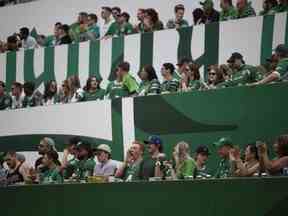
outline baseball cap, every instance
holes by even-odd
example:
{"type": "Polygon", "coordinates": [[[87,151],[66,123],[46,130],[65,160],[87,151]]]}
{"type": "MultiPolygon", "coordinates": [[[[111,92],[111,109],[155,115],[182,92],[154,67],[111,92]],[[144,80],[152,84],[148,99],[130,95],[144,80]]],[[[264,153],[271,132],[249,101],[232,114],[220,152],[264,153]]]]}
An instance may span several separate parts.
{"type": "Polygon", "coordinates": [[[288,55],[288,47],[287,46],[283,44],[279,44],[275,49],[274,51],[277,53],[284,55],[288,55]]]}
{"type": "Polygon", "coordinates": [[[234,63],[236,59],[238,59],[243,60],[243,56],[239,53],[237,52],[233,52],[235,53],[232,53],[231,57],[226,61],[229,63],[234,63]]]}
{"type": "Polygon", "coordinates": [[[206,0],[202,2],[199,2],[199,4],[207,8],[208,7],[213,7],[214,5],[213,1],[211,0],[206,0]]]}
{"type": "Polygon", "coordinates": [[[85,141],[81,141],[77,144],[77,148],[80,149],[80,148],[85,149],[88,151],[92,150],[91,149],[91,144],[89,142],[85,141]]]}
{"type": "Polygon", "coordinates": [[[223,137],[221,138],[217,141],[212,144],[216,147],[220,147],[226,145],[232,146],[232,139],[229,137],[223,137]]]}
{"type": "Polygon", "coordinates": [[[147,141],[146,139],[144,142],[146,144],[151,144],[162,145],[162,141],[160,137],[156,135],[151,135],[153,136],[149,136],[147,141]]]}
{"type": "Polygon", "coordinates": [[[111,148],[109,148],[111,147],[105,144],[100,144],[96,149],[96,150],[101,151],[107,152],[107,153],[111,154],[112,152],[111,148]]]}
{"type": "Polygon", "coordinates": [[[199,154],[208,155],[206,156],[210,155],[208,147],[205,145],[201,145],[197,147],[196,152],[198,154],[199,154]]]}

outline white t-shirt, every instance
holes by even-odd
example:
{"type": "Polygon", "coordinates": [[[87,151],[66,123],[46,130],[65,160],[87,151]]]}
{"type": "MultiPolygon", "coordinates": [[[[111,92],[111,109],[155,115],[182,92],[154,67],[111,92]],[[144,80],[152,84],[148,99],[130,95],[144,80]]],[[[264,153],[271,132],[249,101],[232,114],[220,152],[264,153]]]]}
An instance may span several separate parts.
{"type": "Polygon", "coordinates": [[[112,23],[115,21],[111,18],[109,22],[107,23],[105,23],[105,20],[100,27],[100,36],[101,38],[104,37],[112,23]]]}
{"type": "Polygon", "coordinates": [[[37,43],[35,39],[36,38],[34,38],[30,36],[27,36],[29,37],[25,40],[22,40],[22,48],[26,50],[27,49],[34,49],[38,47],[37,43]]]}

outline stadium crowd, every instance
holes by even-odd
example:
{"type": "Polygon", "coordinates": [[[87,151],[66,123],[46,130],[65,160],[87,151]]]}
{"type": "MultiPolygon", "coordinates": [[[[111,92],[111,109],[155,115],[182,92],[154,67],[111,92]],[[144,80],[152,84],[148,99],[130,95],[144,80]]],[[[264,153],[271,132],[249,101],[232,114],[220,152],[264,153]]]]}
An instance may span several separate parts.
{"type": "Polygon", "coordinates": [[[23,84],[16,82],[12,83],[11,92],[5,88],[5,83],[0,80],[0,110],[24,108],[44,105],[61,104],[107,99],[113,99],[132,96],[145,96],[161,94],[178,93],[202,90],[217,89],[247,85],[252,87],[261,84],[271,83],[283,81],[287,81],[288,77],[288,47],[280,43],[275,50],[274,54],[267,60],[267,64],[257,67],[246,64],[243,56],[239,53],[233,53],[225,65],[210,65],[208,68],[208,76],[206,82],[202,81],[200,77],[199,66],[190,59],[186,58],[180,59],[176,69],[172,63],[163,63],[161,70],[161,74],[163,78],[163,83],[159,82],[157,75],[153,66],[149,65],[144,66],[139,72],[138,75],[141,80],[139,85],[130,72],[130,66],[128,62],[124,62],[120,63],[115,72],[116,79],[110,82],[105,90],[101,88],[101,78],[94,76],[89,77],[85,86],[81,88],[79,77],[74,75],[63,81],[60,89],[55,80],[48,81],[45,85],[45,89],[43,94],[36,90],[34,82],[27,82],[23,84]]]}
{"type": "Polygon", "coordinates": [[[191,157],[189,144],[183,141],[176,144],[171,157],[166,156],[164,152],[165,145],[159,136],[153,135],[143,142],[137,141],[133,142],[126,154],[125,160],[119,164],[112,159],[112,150],[109,145],[103,144],[94,147],[89,142],[81,140],[78,136],[70,139],[61,161],[59,159],[54,140],[48,137],[43,138],[38,145],[38,152],[40,156],[35,162],[34,167],[29,167],[25,161],[25,156],[19,153],[12,151],[0,154],[0,185],[27,184],[51,184],[69,182],[90,182],[94,178],[106,182],[148,181],[194,179],[221,178],[237,177],[288,176],[288,135],[281,135],[275,141],[273,147],[276,157],[271,160],[268,155],[268,147],[264,142],[256,141],[258,142],[248,144],[242,152],[229,137],[223,137],[212,144],[216,148],[219,159],[216,171],[212,172],[206,164],[210,154],[208,147],[204,145],[197,146],[195,153],[191,157]]]}
{"type": "MultiPolygon", "coordinates": [[[[35,28],[31,31],[26,27],[21,28],[19,33],[15,33],[7,38],[6,42],[0,40],[0,53],[11,51],[17,51],[20,49],[33,49],[39,47],[47,47],[80,42],[90,40],[92,41],[136,33],[140,33],[161,30],[165,28],[180,28],[190,26],[192,23],[185,19],[185,7],[181,4],[177,4],[174,9],[174,17],[169,20],[165,25],[159,18],[158,12],[152,8],[145,9],[139,8],[137,14],[138,23],[134,25],[130,22],[130,17],[129,13],[123,11],[118,7],[102,7],[101,18],[104,24],[98,25],[98,17],[95,13],[79,12],[77,21],[70,25],[57,22],[54,26],[54,31],[53,35],[46,35],[38,34],[35,28]]],[[[193,18],[193,25],[204,24],[208,24],[214,22],[224,21],[243,18],[257,15],[251,4],[248,0],[237,0],[236,6],[233,5],[232,0],[221,0],[220,5],[221,11],[217,11],[212,0],[206,0],[199,3],[202,6],[192,11],[193,18]]],[[[263,9],[258,15],[270,15],[279,12],[288,11],[288,0],[263,0],[263,9]]]]}

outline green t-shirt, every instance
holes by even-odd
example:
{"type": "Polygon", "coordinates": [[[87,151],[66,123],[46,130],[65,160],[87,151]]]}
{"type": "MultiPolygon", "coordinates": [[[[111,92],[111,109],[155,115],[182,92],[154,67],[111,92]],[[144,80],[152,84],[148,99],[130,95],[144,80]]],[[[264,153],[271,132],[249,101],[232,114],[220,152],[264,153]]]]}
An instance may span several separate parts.
{"type": "Polygon", "coordinates": [[[237,11],[234,6],[231,6],[228,10],[224,11],[223,9],[220,13],[220,21],[225,21],[235,19],[237,18],[237,11]]]}
{"type": "Polygon", "coordinates": [[[150,81],[145,81],[141,82],[139,87],[137,91],[138,93],[138,95],[143,96],[159,94],[161,90],[161,86],[159,81],[156,79],[154,79],[150,81]]]}
{"type": "Polygon", "coordinates": [[[123,84],[122,82],[118,82],[117,80],[110,82],[107,87],[106,90],[105,95],[107,95],[109,99],[114,99],[128,96],[129,95],[129,91],[127,89],[123,88],[123,84]]]}
{"type": "Polygon", "coordinates": [[[123,77],[123,83],[122,81],[123,88],[127,89],[130,95],[131,94],[136,93],[139,86],[136,80],[133,76],[128,73],[123,77]]]}
{"type": "Polygon", "coordinates": [[[38,92],[36,92],[31,96],[25,96],[22,103],[24,108],[29,107],[33,107],[42,105],[42,97],[41,93],[37,91],[38,92]]]}
{"type": "Polygon", "coordinates": [[[179,81],[179,83],[182,78],[180,72],[178,70],[174,70],[176,71],[173,73],[173,78],[179,81]]]}
{"type": "Polygon", "coordinates": [[[190,91],[197,90],[199,90],[203,85],[203,83],[199,80],[190,80],[188,87],[190,91]]]}
{"type": "Polygon", "coordinates": [[[130,179],[131,181],[135,181],[140,180],[140,167],[141,161],[139,161],[134,163],[130,165],[129,165],[125,168],[124,173],[122,179],[125,180],[130,179]]]}
{"type": "Polygon", "coordinates": [[[77,22],[75,23],[73,23],[70,27],[69,34],[72,40],[74,40],[76,42],[80,42],[80,34],[84,32],[81,32],[80,24],[77,22]]]}
{"type": "Polygon", "coordinates": [[[191,159],[188,159],[182,162],[181,166],[179,168],[176,173],[177,174],[177,178],[180,179],[184,179],[186,177],[190,176],[194,176],[196,169],[196,163],[194,159],[193,158],[189,158],[191,159]]]}
{"type": "Polygon", "coordinates": [[[183,19],[181,21],[177,23],[176,22],[176,20],[175,19],[171,19],[167,22],[166,27],[170,29],[176,28],[176,23],[177,25],[178,24],[180,28],[187,27],[189,26],[189,24],[187,20],[183,19]]]}
{"type": "Polygon", "coordinates": [[[285,59],[281,59],[277,65],[276,70],[280,75],[280,80],[284,80],[282,79],[287,80],[288,78],[288,58],[283,58],[285,59]]]}
{"type": "Polygon", "coordinates": [[[4,110],[10,107],[11,107],[12,101],[11,95],[10,97],[8,94],[3,94],[5,95],[0,96],[0,110],[4,110]]]}
{"type": "Polygon", "coordinates": [[[119,23],[115,22],[111,24],[106,34],[106,35],[117,36],[121,36],[131,34],[133,33],[133,25],[130,23],[124,23],[120,25],[119,23]]]}
{"type": "Polygon", "coordinates": [[[225,178],[231,176],[231,165],[228,159],[221,159],[221,161],[219,163],[214,177],[217,178],[225,178]]]}
{"type": "Polygon", "coordinates": [[[162,83],[161,88],[161,93],[172,93],[177,92],[180,86],[180,84],[178,80],[173,78],[172,80],[167,80],[162,83]]]}
{"type": "Polygon", "coordinates": [[[54,35],[50,35],[46,37],[44,42],[44,46],[46,47],[50,47],[55,46],[56,42],[56,39],[54,35]]]}
{"type": "Polygon", "coordinates": [[[140,171],[139,175],[141,180],[149,180],[150,177],[154,177],[155,175],[155,165],[156,161],[150,157],[145,158],[141,163],[140,166],[140,171]]]}
{"type": "Polygon", "coordinates": [[[91,92],[85,91],[83,96],[82,101],[89,101],[100,100],[104,99],[105,92],[106,91],[102,89],[98,89],[94,92],[91,92]]]}
{"type": "Polygon", "coordinates": [[[40,183],[43,184],[54,184],[54,183],[58,184],[63,183],[63,177],[60,173],[58,169],[59,168],[55,168],[53,169],[47,169],[45,172],[41,173],[40,178],[40,183]]]}
{"type": "Polygon", "coordinates": [[[236,18],[244,18],[254,16],[256,16],[256,13],[254,9],[251,4],[251,2],[248,2],[246,7],[242,10],[241,11],[237,10],[236,18]]]}
{"type": "Polygon", "coordinates": [[[287,5],[279,4],[273,9],[277,12],[283,12],[288,11],[288,3],[287,5]]]}
{"type": "Polygon", "coordinates": [[[93,158],[90,158],[86,160],[78,160],[77,158],[73,165],[74,173],[78,179],[84,179],[89,176],[92,176],[94,171],[94,168],[96,164],[93,158]]]}

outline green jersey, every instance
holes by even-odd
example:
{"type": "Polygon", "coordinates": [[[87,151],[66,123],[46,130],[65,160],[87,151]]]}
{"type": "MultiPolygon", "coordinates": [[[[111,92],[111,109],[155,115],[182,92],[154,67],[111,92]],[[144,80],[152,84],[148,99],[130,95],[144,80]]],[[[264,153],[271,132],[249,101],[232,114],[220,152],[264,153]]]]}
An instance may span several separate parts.
{"type": "Polygon", "coordinates": [[[161,88],[161,93],[172,93],[177,92],[180,86],[180,84],[178,80],[173,78],[172,80],[166,80],[162,83],[161,88]]]}
{"type": "Polygon", "coordinates": [[[131,181],[140,180],[140,165],[141,161],[136,161],[138,162],[134,162],[134,163],[127,166],[124,171],[123,180],[129,180],[131,181]]]}
{"type": "Polygon", "coordinates": [[[138,87],[139,87],[137,82],[135,78],[131,75],[128,72],[123,78],[123,83],[122,81],[123,88],[128,90],[129,94],[133,94],[137,92],[138,87]]]}
{"type": "Polygon", "coordinates": [[[178,70],[174,70],[176,71],[173,73],[173,78],[179,81],[180,83],[181,78],[182,80],[181,74],[178,70]]]}
{"type": "Polygon", "coordinates": [[[83,33],[80,27],[80,25],[77,21],[76,23],[73,23],[70,27],[69,34],[72,40],[74,40],[76,42],[80,42],[80,34],[83,33]]]}
{"type": "Polygon", "coordinates": [[[81,33],[79,37],[80,37],[80,41],[86,41],[88,40],[95,41],[100,38],[100,29],[98,25],[97,24],[93,24],[95,25],[92,25],[88,27],[86,32],[81,33]]]}
{"type": "Polygon", "coordinates": [[[94,168],[96,164],[93,158],[90,158],[86,160],[77,160],[74,164],[74,173],[78,179],[84,179],[89,176],[92,176],[94,171],[94,168]]]}
{"type": "Polygon", "coordinates": [[[225,21],[235,19],[237,18],[237,11],[234,6],[232,6],[228,8],[229,9],[224,11],[223,9],[220,13],[220,21],[225,21]]]}
{"type": "Polygon", "coordinates": [[[139,87],[137,91],[138,93],[138,95],[143,96],[159,94],[161,90],[161,86],[159,81],[157,80],[159,79],[154,79],[150,81],[145,81],[141,82],[139,87]]]}
{"type": "Polygon", "coordinates": [[[254,16],[256,16],[256,12],[255,11],[251,4],[251,2],[248,2],[245,8],[242,10],[241,11],[237,10],[236,17],[236,18],[240,19],[238,18],[244,18],[254,16]]]}
{"type": "Polygon", "coordinates": [[[188,88],[190,91],[197,90],[202,89],[200,88],[204,85],[203,84],[200,80],[190,80],[188,87],[188,88]]]}
{"type": "Polygon", "coordinates": [[[4,110],[11,107],[12,101],[11,95],[10,97],[8,94],[3,94],[5,95],[0,96],[0,110],[4,110]]]}
{"type": "Polygon", "coordinates": [[[285,59],[281,59],[277,65],[276,70],[280,75],[280,80],[288,80],[288,58],[283,58],[285,59]]]}
{"type": "Polygon", "coordinates": [[[69,160],[67,165],[63,172],[63,175],[65,179],[67,179],[71,177],[75,171],[76,169],[76,164],[78,163],[78,159],[74,158],[70,160],[69,160]]]}
{"type": "Polygon", "coordinates": [[[37,91],[30,96],[25,96],[22,103],[24,108],[29,107],[33,107],[42,105],[42,94],[39,92],[37,91]]]}
{"type": "Polygon", "coordinates": [[[123,88],[123,84],[122,82],[118,82],[117,80],[110,82],[107,87],[105,94],[109,99],[114,99],[128,96],[129,95],[129,91],[127,89],[123,88]]]}
{"type": "Polygon", "coordinates": [[[54,183],[58,184],[63,183],[63,178],[58,169],[58,168],[55,167],[54,169],[48,169],[44,172],[40,174],[40,184],[54,184],[54,183]]]}
{"type": "Polygon", "coordinates": [[[171,19],[167,22],[166,27],[170,29],[176,28],[177,24],[179,27],[179,28],[188,27],[189,25],[188,21],[187,21],[184,19],[183,19],[179,21],[174,20],[176,19],[171,19]]]}
{"type": "Polygon", "coordinates": [[[155,166],[156,160],[151,158],[152,157],[148,157],[146,158],[141,162],[140,167],[140,171],[139,176],[141,180],[149,180],[150,177],[154,177],[155,175],[155,166]]]}
{"type": "Polygon", "coordinates": [[[219,163],[214,177],[217,178],[225,178],[231,176],[231,165],[228,159],[221,159],[221,161],[219,163]]]}
{"type": "Polygon", "coordinates": [[[45,39],[44,44],[45,47],[50,47],[55,46],[56,43],[56,39],[54,35],[50,35],[49,37],[48,35],[45,39]]]}
{"type": "Polygon", "coordinates": [[[97,89],[97,90],[93,92],[85,91],[82,99],[80,100],[83,101],[87,101],[102,100],[104,99],[105,91],[106,90],[101,89],[97,89]]]}
{"type": "Polygon", "coordinates": [[[188,159],[182,162],[182,163],[178,169],[177,170],[176,175],[177,173],[177,178],[180,179],[184,179],[185,177],[194,176],[195,172],[196,172],[196,168],[197,166],[195,160],[193,158],[189,158],[191,159],[188,159]]]}
{"type": "Polygon", "coordinates": [[[133,33],[133,27],[131,23],[126,23],[120,24],[116,22],[115,22],[111,24],[106,34],[107,35],[116,36],[120,36],[127,35],[133,33]]]}

